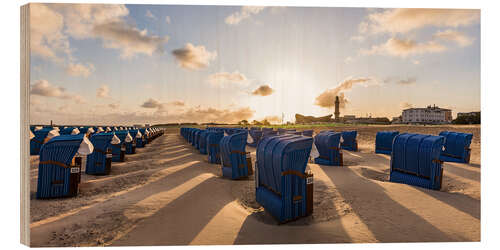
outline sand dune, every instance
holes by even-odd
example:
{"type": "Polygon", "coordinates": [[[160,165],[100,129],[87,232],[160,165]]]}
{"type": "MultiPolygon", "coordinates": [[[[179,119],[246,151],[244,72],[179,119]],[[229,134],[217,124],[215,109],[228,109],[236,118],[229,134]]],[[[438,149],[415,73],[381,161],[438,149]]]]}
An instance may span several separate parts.
{"type": "MultiPolygon", "coordinates": [[[[334,167],[308,164],[314,175],[314,214],[308,217],[282,225],[278,224],[255,200],[253,176],[245,180],[234,181],[222,178],[219,166],[207,162],[206,156],[200,154],[179,135],[177,129],[172,129],[133,155],[127,155],[127,162],[114,164],[110,176],[90,176],[83,174],[79,194],[76,198],[44,200],[35,200],[37,158],[32,156],[31,246],[152,245],[302,243],[455,241],[480,241],[480,133],[478,127],[466,127],[461,129],[474,131],[471,164],[445,163],[442,191],[433,191],[402,184],[388,182],[389,165],[390,157],[373,153],[375,131],[381,128],[369,127],[358,127],[360,152],[343,151],[346,167],[334,167]]],[[[433,135],[443,128],[401,126],[395,129],[417,132],[424,129],[433,135]]],[[[254,158],[256,149],[248,148],[254,158]]]]}

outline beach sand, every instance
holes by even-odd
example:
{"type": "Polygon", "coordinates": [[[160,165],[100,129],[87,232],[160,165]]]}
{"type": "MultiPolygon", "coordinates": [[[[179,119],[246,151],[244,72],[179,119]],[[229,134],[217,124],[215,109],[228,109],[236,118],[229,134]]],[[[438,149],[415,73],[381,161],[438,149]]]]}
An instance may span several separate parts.
{"type": "MultiPolygon", "coordinates": [[[[254,177],[235,181],[222,178],[220,165],[208,164],[206,155],[202,155],[180,136],[178,129],[168,129],[165,134],[132,155],[126,155],[126,162],[112,164],[111,174],[107,176],[92,176],[83,174],[78,196],[73,198],[41,200],[35,199],[38,157],[31,157],[31,246],[166,245],[317,243],[378,242],[427,242],[480,241],[480,126],[357,126],[334,128],[335,131],[354,129],[358,131],[359,152],[343,151],[345,167],[322,166],[310,163],[308,167],[314,172],[314,214],[280,226],[255,200],[254,177]],[[393,130],[431,134],[437,134],[443,130],[448,130],[473,133],[471,164],[444,163],[443,187],[439,192],[407,185],[388,182],[390,156],[373,154],[376,131],[393,130]]],[[[246,147],[250,151],[255,163],[255,148],[246,147]]],[[[319,131],[327,128],[314,128],[319,131]]]]}

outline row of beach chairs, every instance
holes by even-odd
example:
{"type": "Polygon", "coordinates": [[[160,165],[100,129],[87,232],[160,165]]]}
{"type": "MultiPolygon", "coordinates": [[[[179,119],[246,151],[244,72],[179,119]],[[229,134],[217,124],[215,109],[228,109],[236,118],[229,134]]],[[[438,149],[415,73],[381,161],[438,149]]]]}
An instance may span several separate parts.
{"type": "Polygon", "coordinates": [[[257,147],[255,164],[256,200],[281,223],[289,221],[308,215],[312,213],[312,195],[313,191],[312,172],[306,172],[307,164],[313,143],[312,130],[303,132],[299,131],[283,130],[275,131],[271,128],[260,129],[256,128],[225,128],[209,127],[205,129],[189,128],[181,128],[180,133],[183,137],[203,154],[208,154],[208,162],[216,164],[221,164],[222,176],[232,179],[239,179],[247,177],[253,174],[253,168],[251,159],[246,149],[249,133],[254,139],[248,145],[252,144],[257,147]],[[259,136],[255,137],[255,131],[260,131],[259,136]]]}
{"type": "Polygon", "coordinates": [[[106,175],[110,174],[112,162],[121,162],[125,161],[125,154],[135,154],[136,147],[143,147],[150,142],[164,133],[163,130],[156,128],[143,128],[123,127],[119,128],[83,127],[79,128],[73,127],[58,129],[51,127],[44,128],[34,128],[30,144],[31,148],[37,149],[36,154],[39,154],[38,177],[36,198],[49,198],[70,197],[78,195],[78,188],[81,178],[82,159],[85,158],[85,173],[91,175],[106,175]],[[34,147],[33,140],[37,138],[39,141],[35,144],[42,144],[38,147],[34,147]]]}
{"type": "MultiPolygon", "coordinates": [[[[264,128],[252,128],[208,128],[204,129],[190,128],[181,128],[180,134],[203,154],[208,154],[209,163],[221,164],[223,176],[233,179],[238,179],[251,175],[252,164],[244,149],[246,145],[256,147],[255,177],[256,201],[260,204],[281,223],[312,214],[313,178],[312,172],[306,171],[307,163],[313,148],[317,151],[318,156],[314,158],[314,162],[321,165],[342,166],[343,162],[342,150],[358,151],[356,131],[322,131],[314,136],[312,132],[264,128]],[[250,134],[251,140],[247,140],[250,134]]],[[[387,154],[391,155],[390,172],[390,181],[439,190],[442,184],[443,172],[442,161],[468,162],[470,157],[470,143],[472,139],[472,134],[443,131],[438,136],[421,134],[401,133],[394,131],[382,131],[377,133],[375,145],[376,153],[387,154]]]]}
{"type": "Polygon", "coordinates": [[[470,163],[470,146],[473,135],[469,133],[464,133],[445,131],[440,132],[439,136],[407,133],[399,134],[399,131],[384,131],[377,133],[376,137],[375,152],[381,154],[386,154],[391,155],[390,177],[390,181],[418,186],[431,189],[440,190],[442,185],[443,173],[442,162],[448,162],[470,163]]]}

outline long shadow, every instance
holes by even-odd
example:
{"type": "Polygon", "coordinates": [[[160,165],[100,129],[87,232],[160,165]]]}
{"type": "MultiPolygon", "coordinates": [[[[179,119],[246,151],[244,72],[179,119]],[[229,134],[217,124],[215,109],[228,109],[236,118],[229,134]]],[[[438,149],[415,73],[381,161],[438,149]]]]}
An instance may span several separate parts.
{"type": "Polygon", "coordinates": [[[213,195],[207,194],[207,190],[213,190],[215,185],[219,191],[223,191],[226,185],[216,178],[212,177],[204,181],[174,200],[151,216],[141,221],[138,226],[112,245],[150,246],[159,245],[187,245],[197,236],[216,214],[232,201],[231,195],[213,195]]]}
{"type": "Polygon", "coordinates": [[[337,189],[346,200],[352,201],[351,206],[353,210],[359,217],[373,234],[378,241],[385,242],[409,242],[436,241],[440,242],[447,241],[457,241],[457,239],[452,238],[431,224],[421,217],[392,199],[387,195],[382,187],[358,175],[348,168],[338,169],[333,171],[330,167],[319,166],[335,185],[337,189]],[[335,171],[346,171],[346,173],[342,174],[342,178],[335,176],[335,171]],[[398,218],[405,218],[399,221],[398,218]]]}
{"type": "Polygon", "coordinates": [[[481,208],[480,210],[481,204],[480,200],[475,199],[467,195],[458,193],[439,192],[439,191],[424,192],[424,190],[420,188],[411,186],[416,190],[423,193],[423,194],[431,196],[436,199],[449,205],[479,220],[480,220],[481,208]]]}
{"type": "Polygon", "coordinates": [[[449,172],[456,175],[460,176],[460,177],[474,181],[480,182],[481,173],[477,171],[475,171],[469,170],[464,167],[467,165],[458,166],[454,164],[446,163],[444,165],[444,173],[446,176],[446,172],[449,172]]]}
{"type": "MultiPolygon", "coordinates": [[[[336,219],[331,220],[324,220],[316,221],[315,216],[319,211],[315,207],[316,211],[312,215],[281,225],[266,211],[259,211],[253,213],[246,218],[235,240],[234,244],[295,244],[328,243],[348,243],[353,241],[342,225],[338,211],[334,207],[331,212],[331,216],[336,219]],[[318,223],[325,223],[328,221],[328,226],[318,227],[318,223]]],[[[315,206],[320,203],[325,199],[322,194],[325,189],[330,188],[327,184],[320,180],[315,180],[315,191],[313,197],[315,206]]]]}
{"type": "MultiPolygon", "coordinates": [[[[105,212],[122,213],[130,204],[134,204],[156,193],[170,190],[199,175],[205,173],[200,166],[205,163],[195,163],[195,164],[179,170],[151,183],[146,184],[139,188],[111,198],[105,201],[94,204],[89,208],[81,210],[71,215],[39,226],[31,229],[30,235],[31,239],[31,244],[35,246],[48,246],[48,241],[52,236],[52,232],[63,231],[68,225],[81,224],[81,218],[85,218],[89,223],[98,228],[98,224],[92,222],[94,218],[105,212]]],[[[66,210],[55,211],[47,216],[55,216],[73,209],[73,206],[66,210]]],[[[60,201],[71,203],[73,199],[56,199],[60,201]]],[[[52,207],[54,206],[46,202],[47,206],[52,207]]],[[[99,237],[99,235],[94,235],[94,237],[99,237]]],[[[43,204],[43,200],[39,203],[43,204]]]]}

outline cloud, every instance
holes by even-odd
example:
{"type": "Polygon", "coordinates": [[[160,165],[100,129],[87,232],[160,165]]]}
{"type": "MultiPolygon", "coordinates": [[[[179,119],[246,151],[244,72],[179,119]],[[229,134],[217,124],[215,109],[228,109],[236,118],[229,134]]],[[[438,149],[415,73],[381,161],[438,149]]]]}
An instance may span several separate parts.
{"type": "Polygon", "coordinates": [[[272,94],[275,91],[268,85],[262,85],[260,86],[252,92],[252,95],[268,96],[272,94]]]}
{"type": "Polygon", "coordinates": [[[164,105],[157,100],[153,98],[150,98],[142,104],[141,107],[146,108],[162,108],[163,106],[164,105]]]}
{"type": "Polygon", "coordinates": [[[53,85],[46,80],[36,80],[30,87],[30,94],[33,95],[48,97],[52,97],[62,99],[70,99],[74,101],[76,103],[81,104],[86,103],[86,100],[81,96],[67,92],[65,88],[56,86],[53,85]]]}
{"type": "MultiPolygon", "coordinates": [[[[77,64],[71,54],[72,50],[70,46],[69,37],[77,40],[88,39],[101,39],[104,48],[119,49],[121,58],[130,58],[137,54],[152,55],[153,52],[162,51],[162,45],[168,41],[168,36],[162,37],[153,35],[149,35],[146,29],[140,30],[125,21],[130,12],[125,5],[105,4],[67,4],[56,3],[52,4],[30,4],[31,28],[31,49],[34,54],[54,61],[63,64],[65,68],[70,68],[77,64]]],[[[86,70],[80,71],[76,74],[85,74],[86,70]]]]}
{"type": "Polygon", "coordinates": [[[350,39],[351,41],[362,42],[365,40],[365,37],[361,35],[355,35],[357,36],[352,36],[350,39]]]}
{"type": "Polygon", "coordinates": [[[185,103],[182,101],[173,101],[168,103],[168,104],[175,106],[185,106],[185,103]]]}
{"type": "Polygon", "coordinates": [[[157,19],[157,17],[149,10],[147,10],[145,16],[152,19],[157,19]]]}
{"type": "Polygon", "coordinates": [[[245,75],[242,74],[237,71],[236,71],[232,73],[226,72],[220,72],[212,74],[208,76],[208,81],[213,84],[217,84],[236,83],[244,83],[248,80],[245,75]]]}
{"type": "Polygon", "coordinates": [[[171,22],[171,20],[170,16],[166,16],[165,18],[165,22],[168,24],[172,23],[171,22]]]}
{"type": "Polygon", "coordinates": [[[112,104],[108,104],[108,107],[112,109],[118,109],[120,105],[119,103],[110,103],[112,104]]]}
{"type": "Polygon", "coordinates": [[[138,54],[142,54],[151,55],[155,52],[163,52],[163,44],[169,40],[169,36],[162,37],[147,34],[147,29],[140,30],[122,21],[116,21],[98,25],[94,27],[94,32],[102,38],[104,47],[109,48],[117,49],[121,50],[121,58],[130,58],[138,54]]]}
{"type": "Polygon", "coordinates": [[[373,78],[363,77],[357,78],[348,78],[342,82],[337,86],[335,88],[329,89],[325,91],[315,98],[315,104],[321,107],[328,108],[334,107],[335,103],[336,96],[339,96],[339,100],[340,108],[345,108],[346,104],[350,102],[345,96],[343,92],[352,89],[353,86],[359,84],[366,84],[370,82],[374,82],[373,78]]]}
{"type": "Polygon", "coordinates": [[[170,114],[172,119],[187,122],[206,122],[229,123],[236,123],[242,120],[248,120],[254,115],[255,111],[254,111],[248,107],[244,107],[236,109],[219,109],[208,107],[209,108],[194,107],[196,108],[191,108],[186,111],[179,114],[170,114]]]}
{"type": "Polygon", "coordinates": [[[397,84],[405,85],[409,85],[414,84],[416,83],[416,79],[415,77],[411,77],[406,79],[402,79],[398,81],[397,80],[397,84]]]}
{"type": "Polygon", "coordinates": [[[215,51],[211,52],[206,50],[205,46],[200,45],[195,47],[192,43],[187,43],[184,48],[177,49],[172,51],[172,53],[177,61],[180,67],[190,70],[197,70],[208,67],[211,61],[215,60],[217,56],[217,52],[215,51]]]}
{"type": "Polygon", "coordinates": [[[277,116],[267,116],[262,120],[266,120],[272,124],[277,124],[282,122],[282,121],[281,117],[277,116]]]}
{"type": "Polygon", "coordinates": [[[368,49],[361,49],[359,54],[366,55],[371,55],[375,54],[395,56],[406,57],[410,55],[414,55],[428,53],[436,53],[446,51],[448,48],[437,42],[432,40],[427,42],[420,43],[409,39],[405,40],[393,37],[389,39],[388,38],[387,42],[379,45],[375,45],[368,49]]]}
{"type": "Polygon", "coordinates": [[[257,14],[266,8],[267,7],[261,6],[242,6],[240,10],[240,11],[235,12],[225,18],[225,23],[229,25],[236,25],[238,24],[245,19],[249,18],[253,15],[257,14]]]}
{"type": "Polygon", "coordinates": [[[80,76],[87,77],[95,71],[95,68],[93,64],[89,63],[86,65],[85,65],[78,63],[71,63],[67,65],[66,69],[66,73],[69,75],[77,77],[80,76]]]}
{"type": "Polygon", "coordinates": [[[448,30],[436,32],[433,36],[436,39],[440,39],[446,41],[451,41],[457,43],[460,47],[464,47],[470,45],[475,40],[472,38],[467,36],[463,33],[455,30],[447,29],[448,30]]]}
{"type": "Polygon", "coordinates": [[[464,9],[419,9],[413,8],[411,9],[389,9],[379,12],[372,12],[367,17],[359,26],[360,33],[404,33],[430,26],[439,27],[454,27],[467,26],[478,22],[480,18],[480,10],[464,9]]]}
{"type": "Polygon", "coordinates": [[[129,15],[129,12],[125,5],[113,4],[61,4],[50,4],[51,8],[61,13],[64,17],[65,28],[64,32],[75,39],[82,39],[95,38],[94,27],[106,23],[118,21],[129,15]]]}
{"type": "Polygon", "coordinates": [[[400,104],[400,108],[405,109],[413,108],[413,105],[407,102],[403,102],[401,103],[400,104]]]}
{"type": "Polygon", "coordinates": [[[102,85],[97,89],[96,94],[96,96],[100,98],[110,98],[110,94],[109,96],[110,91],[109,87],[106,85],[102,85]]]}
{"type": "Polygon", "coordinates": [[[41,57],[52,60],[56,62],[60,62],[63,60],[62,56],[71,54],[68,37],[63,33],[64,19],[62,15],[43,4],[33,3],[30,6],[30,48],[32,53],[41,57]]]}

